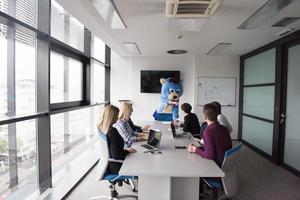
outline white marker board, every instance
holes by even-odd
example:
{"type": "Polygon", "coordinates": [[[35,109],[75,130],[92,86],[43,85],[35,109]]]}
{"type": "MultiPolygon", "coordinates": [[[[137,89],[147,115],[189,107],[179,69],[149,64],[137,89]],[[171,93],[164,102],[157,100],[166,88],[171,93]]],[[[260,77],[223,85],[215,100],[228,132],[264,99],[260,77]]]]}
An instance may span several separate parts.
{"type": "Polygon", "coordinates": [[[234,106],[235,104],[236,94],[235,89],[236,91],[236,78],[230,77],[198,77],[197,82],[197,105],[204,105],[213,101],[218,101],[221,105],[226,106],[234,106]]]}

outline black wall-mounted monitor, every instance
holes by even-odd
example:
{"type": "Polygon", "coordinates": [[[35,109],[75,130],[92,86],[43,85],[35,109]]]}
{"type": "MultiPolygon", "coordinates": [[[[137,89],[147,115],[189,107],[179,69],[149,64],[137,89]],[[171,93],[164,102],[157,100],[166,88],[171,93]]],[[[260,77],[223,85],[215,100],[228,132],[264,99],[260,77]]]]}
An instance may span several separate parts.
{"type": "Polygon", "coordinates": [[[161,86],[160,79],[163,78],[173,78],[177,81],[179,82],[180,80],[180,71],[169,71],[151,70],[141,70],[141,93],[160,93],[161,91],[161,86]]]}

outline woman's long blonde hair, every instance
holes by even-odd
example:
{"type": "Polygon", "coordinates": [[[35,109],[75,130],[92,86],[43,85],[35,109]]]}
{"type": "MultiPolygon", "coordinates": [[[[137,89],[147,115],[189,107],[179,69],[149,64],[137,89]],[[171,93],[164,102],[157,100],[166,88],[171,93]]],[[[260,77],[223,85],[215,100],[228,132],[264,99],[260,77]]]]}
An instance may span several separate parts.
{"type": "Polygon", "coordinates": [[[119,110],[116,106],[110,105],[106,105],[104,109],[101,120],[100,121],[97,125],[98,130],[106,134],[108,131],[111,125],[113,125],[118,119],[119,110]]]}
{"type": "Polygon", "coordinates": [[[121,104],[120,112],[119,115],[119,119],[128,121],[132,112],[133,108],[132,110],[132,104],[127,102],[125,102],[121,104]]]}

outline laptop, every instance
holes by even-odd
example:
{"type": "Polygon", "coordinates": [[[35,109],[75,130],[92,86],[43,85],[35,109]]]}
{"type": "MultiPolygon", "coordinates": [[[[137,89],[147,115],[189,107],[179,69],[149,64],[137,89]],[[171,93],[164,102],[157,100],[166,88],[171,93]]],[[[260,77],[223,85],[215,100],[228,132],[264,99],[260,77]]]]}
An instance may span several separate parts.
{"type": "Polygon", "coordinates": [[[176,133],[176,129],[174,124],[173,123],[172,121],[171,125],[171,129],[173,136],[173,138],[177,138],[175,139],[182,138],[186,138],[187,137],[187,133],[182,132],[184,133],[176,133]]]}
{"type": "Polygon", "coordinates": [[[161,135],[162,135],[160,131],[157,131],[150,129],[147,144],[141,144],[133,145],[132,147],[139,152],[145,153],[149,152],[158,151],[159,149],[160,144],[161,140],[161,135]]]}

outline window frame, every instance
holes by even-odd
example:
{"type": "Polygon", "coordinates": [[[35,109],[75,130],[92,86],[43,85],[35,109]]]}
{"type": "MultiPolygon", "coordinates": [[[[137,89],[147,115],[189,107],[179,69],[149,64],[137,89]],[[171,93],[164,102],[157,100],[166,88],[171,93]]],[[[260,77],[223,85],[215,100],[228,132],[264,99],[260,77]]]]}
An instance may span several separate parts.
{"type": "Polygon", "coordinates": [[[54,38],[52,38],[50,32],[51,28],[50,24],[51,20],[51,0],[38,0],[38,4],[37,9],[38,13],[37,18],[37,27],[34,27],[10,15],[0,11],[0,23],[14,29],[35,37],[37,42],[36,48],[36,113],[32,113],[23,115],[5,117],[0,119],[0,125],[11,124],[32,119],[36,119],[37,121],[36,135],[37,153],[38,165],[37,163],[38,173],[38,191],[32,195],[38,195],[52,187],[52,172],[51,145],[50,116],[56,114],[63,113],[79,109],[87,108],[100,105],[105,105],[110,103],[109,89],[110,87],[110,49],[106,44],[105,49],[105,63],[101,62],[105,68],[105,101],[100,103],[91,104],[90,100],[91,68],[90,64],[92,59],[91,54],[91,33],[88,29],[84,28],[84,50],[83,52],[60,41],[54,38]],[[50,50],[79,61],[83,64],[83,83],[82,87],[83,95],[83,100],[81,101],[57,103],[50,104],[50,50]]]}

